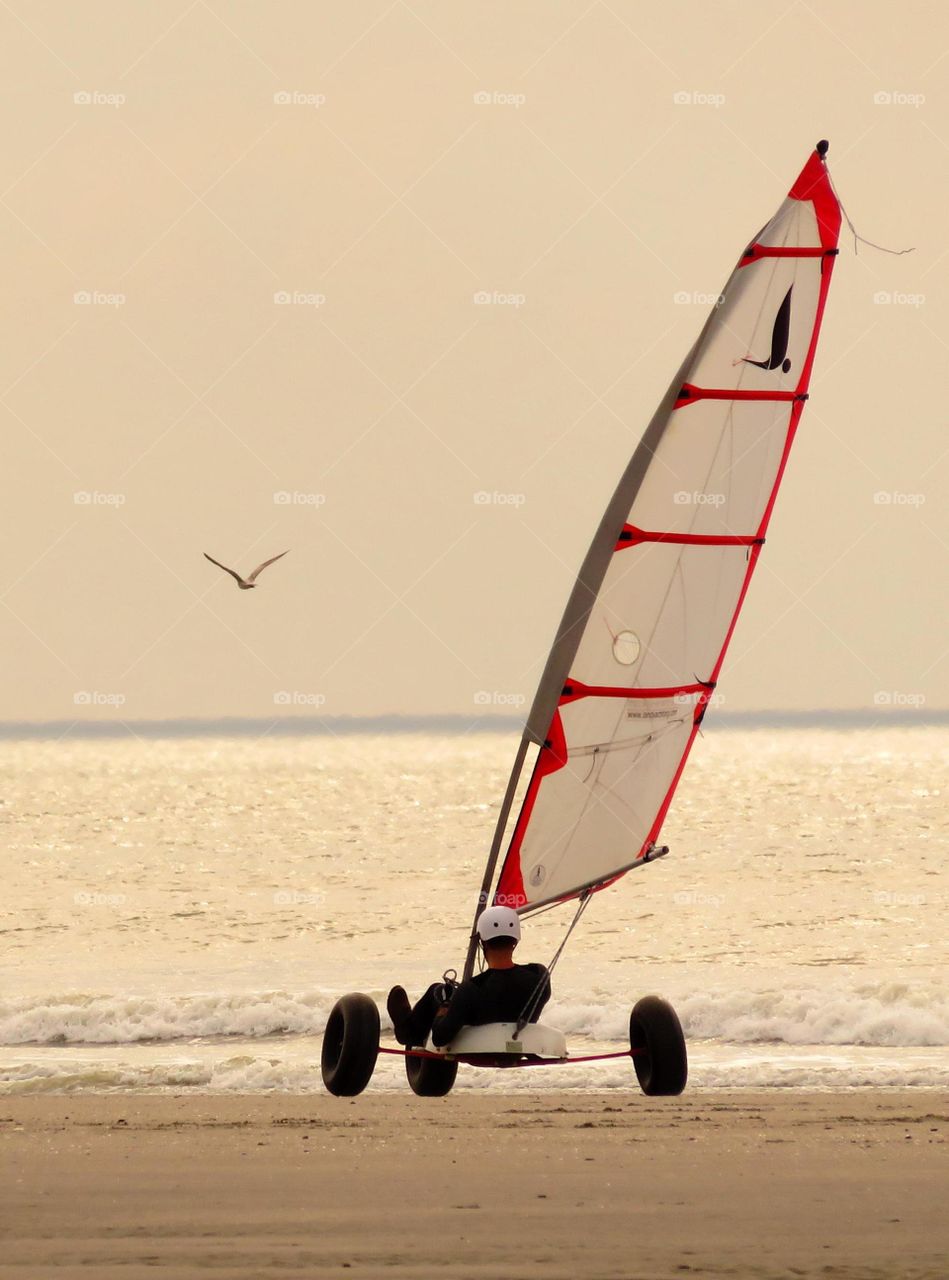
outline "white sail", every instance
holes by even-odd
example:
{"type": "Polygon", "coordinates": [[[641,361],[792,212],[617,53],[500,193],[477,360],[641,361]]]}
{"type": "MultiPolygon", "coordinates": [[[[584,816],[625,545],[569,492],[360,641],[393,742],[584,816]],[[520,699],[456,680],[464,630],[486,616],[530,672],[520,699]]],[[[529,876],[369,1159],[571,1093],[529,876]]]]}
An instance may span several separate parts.
{"type": "Polygon", "coordinates": [[[531,745],[540,748],[493,898],[525,911],[602,886],[649,855],[713,690],[764,539],[788,453],[803,409],[837,244],[841,215],[825,169],[823,142],[809,159],[779,211],[745,250],[708,321],[651,422],[611,501],[578,577],[538,690],[501,814],[484,885],[489,891],[519,774],[531,745]]]}

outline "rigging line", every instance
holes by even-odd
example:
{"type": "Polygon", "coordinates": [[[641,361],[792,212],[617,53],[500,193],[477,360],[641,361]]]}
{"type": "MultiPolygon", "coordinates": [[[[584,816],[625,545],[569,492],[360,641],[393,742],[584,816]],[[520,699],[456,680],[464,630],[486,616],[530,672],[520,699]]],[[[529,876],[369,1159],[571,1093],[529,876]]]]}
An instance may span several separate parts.
{"type": "Polygon", "coordinates": [[[892,249],[873,242],[858,234],[837,190],[828,166],[825,162],[825,171],[832,190],[842,213],[855,240],[855,256],[858,252],[858,242],[862,242],[878,250],[896,256],[900,256],[915,251],[915,247],[900,249],[892,249]]]}
{"type": "Polygon", "coordinates": [[[580,897],[579,905],[562,941],[553,956],[524,1007],[517,1021],[513,1039],[517,1039],[533,1014],[545,985],[549,983],[550,976],[565,947],[570,936],[592,897],[592,892],[588,889],[580,897]]]}

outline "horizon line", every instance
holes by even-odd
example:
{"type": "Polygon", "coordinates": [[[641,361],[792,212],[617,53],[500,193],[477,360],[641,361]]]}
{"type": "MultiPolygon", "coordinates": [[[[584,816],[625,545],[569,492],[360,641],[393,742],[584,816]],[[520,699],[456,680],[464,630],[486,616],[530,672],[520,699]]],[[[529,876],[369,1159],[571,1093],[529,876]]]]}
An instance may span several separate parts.
{"type": "MultiPolygon", "coordinates": [[[[161,738],[266,736],[295,737],[371,734],[424,733],[459,735],[523,731],[525,719],[511,715],[468,716],[458,713],[415,715],[393,713],[373,716],[201,717],[132,720],[126,719],[94,720],[0,721],[0,740],[32,739],[55,740],[70,737],[87,739],[132,737],[161,738]]],[[[703,722],[702,731],[748,729],[929,727],[949,725],[949,709],[926,709],[917,707],[786,710],[777,709],[720,711],[703,722]]]]}

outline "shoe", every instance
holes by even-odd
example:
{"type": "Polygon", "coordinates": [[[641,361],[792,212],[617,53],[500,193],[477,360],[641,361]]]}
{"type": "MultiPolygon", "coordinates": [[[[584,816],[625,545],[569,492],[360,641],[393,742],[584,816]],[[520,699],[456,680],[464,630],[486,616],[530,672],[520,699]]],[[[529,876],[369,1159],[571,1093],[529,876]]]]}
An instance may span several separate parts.
{"type": "Polygon", "coordinates": [[[397,985],[392,988],[387,999],[386,1008],[393,1025],[393,1029],[396,1039],[402,1046],[410,1047],[409,1026],[412,1010],[405,988],[397,985]]]}

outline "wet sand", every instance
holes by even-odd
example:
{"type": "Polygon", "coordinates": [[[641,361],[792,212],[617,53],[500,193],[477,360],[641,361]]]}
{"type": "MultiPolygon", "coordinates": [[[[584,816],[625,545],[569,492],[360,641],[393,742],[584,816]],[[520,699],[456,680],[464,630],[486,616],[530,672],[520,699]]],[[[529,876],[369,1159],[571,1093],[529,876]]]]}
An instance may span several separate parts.
{"type": "Polygon", "coordinates": [[[485,1278],[560,1277],[822,1277],[826,1280],[943,1279],[948,1273],[949,1108],[943,1095],[923,1091],[749,1093],[729,1091],[653,1100],[631,1094],[497,1096],[458,1094],[439,1100],[368,1093],[352,1101],[319,1096],[74,1095],[7,1097],[0,1104],[4,1185],[0,1274],[30,1278],[119,1275],[128,1280],[151,1275],[254,1277],[270,1275],[485,1278]]]}

